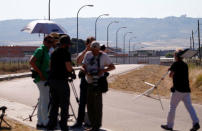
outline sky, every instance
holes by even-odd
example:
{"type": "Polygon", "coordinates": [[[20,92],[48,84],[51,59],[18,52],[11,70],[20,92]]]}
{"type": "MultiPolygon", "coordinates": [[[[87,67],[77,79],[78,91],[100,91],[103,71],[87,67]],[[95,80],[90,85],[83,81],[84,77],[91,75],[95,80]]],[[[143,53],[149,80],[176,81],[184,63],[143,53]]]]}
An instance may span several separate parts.
{"type": "MultiPolygon", "coordinates": [[[[106,13],[111,15],[108,17],[120,17],[141,18],[145,17],[150,18],[162,18],[170,16],[176,16],[178,17],[185,14],[189,17],[202,18],[202,0],[51,0],[51,19],[59,18],[63,18],[76,17],[77,11],[84,5],[93,3],[94,7],[86,7],[81,10],[78,17],[96,17],[100,15],[106,13]]],[[[48,0],[1,0],[0,7],[0,20],[17,19],[48,19],[48,0]]]]}

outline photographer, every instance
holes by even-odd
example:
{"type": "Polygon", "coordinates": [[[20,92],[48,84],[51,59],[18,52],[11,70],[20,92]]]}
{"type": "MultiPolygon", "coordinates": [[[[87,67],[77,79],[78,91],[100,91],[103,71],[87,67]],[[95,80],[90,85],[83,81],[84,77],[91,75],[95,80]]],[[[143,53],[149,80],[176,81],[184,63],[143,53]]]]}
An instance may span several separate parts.
{"type": "Polygon", "coordinates": [[[102,89],[99,87],[102,87],[101,83],[97,82],[103,77],[104,77],[104,73],[112,70],[116,68],[115,67],[113,63],[111,61],[107,54],[106,54],[101,51],[100,50],[100,45],[97,41],[93,41],[91,45],[91,51],[87,52],[87,53],[84,58],[83,62],[83,66],[84,70],[86,73],[86,79],[88,84],[87,95],[87,104],[88,114],[92,127],[92,131],[99,131],[99,130],[102,125],[102,89]]]}
{"type": "Polygon", "coordinates": [[[61,128],[62,131],[67,131],[69,130],[67,124],[68,117],[68,113],[70,98],[70,89],[68,83],[68,77],[71,77],[73,70],[71,63],[71,56],[68,50],[71,44],[71,41],[69,36],[68,35],[64,35],[60,37],[60,46],[55,49],[51,56],[51,66],[49,79],[48,83],[50,86],[50,93],[51,101],[49,117],[48,129],[51,130],[55,129],[55,128],[57,124],[57,120],[59,107],[61,108],[61,118],[59,122],[59,124],[61,128]]]}
{"type": "Polygon", "coordinates": [[[49,50],[53,44],[54,42],[54,38],[51,36],[49,35],[45,37],[43,41],[43,45],[36,49],[34,53],[31,57],[30,60],[30,64],[33,69],[33,72],[35,72],[34,81],[36,84],[39,90],[39,96],[38,107],[37,118],[38,118],[36,127],[37,129],[41,128],[45,128],[48,122],[48,113],[49,95],[49,87],[44,85],[48,77],[48,73],[47,72],[49,69],[49,61],[50,59],[49,54],[49,50]]]}
{"type": "MultiPolygon", "coordinates": [[[[78,115],[76,123],[70,128],[78,128],[82,127],[82,125],[84,121],[85,113],[85,109],[87,102],[87,86],[88,86],[85,78],[85,74],[83,70],[80,70],[79,75],[80,81],[81,79],[80,86],[80,99],[79,104],[78,115]]],[[[85,49],[82,53],[81,52],[77,58],[77,64],[82,64],[82,62],[86,53],[89,51],[90,51],[90,46],[93,40],[94,42],[95,38],[93,37],[88,37],[85,44],[86,48],[85,49]]],[[[86,123],[85,125],[87,125],[86,123]]]]}

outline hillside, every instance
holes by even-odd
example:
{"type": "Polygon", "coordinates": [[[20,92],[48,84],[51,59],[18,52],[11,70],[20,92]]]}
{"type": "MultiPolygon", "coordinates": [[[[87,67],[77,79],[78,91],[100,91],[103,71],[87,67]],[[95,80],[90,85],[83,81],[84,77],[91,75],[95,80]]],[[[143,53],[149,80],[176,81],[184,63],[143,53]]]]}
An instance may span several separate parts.
{"type": "MultiPolygon", "coordinates": [[[[116,32],[119,27],[126,26],[127,28],[119,32],[119,47],[123,42],[123,33],[131,30],[134,34],[130,36],[136,36],[135,43],[138,43],[136,48],[145,47],[166,47],[164,46],[173,47],[189,47],[189,39],[192,29],[197,30],[197,22],[198,18],[192,18],[184,16],[180,17],[168,17],[160,19],[158,18],[101,18],[97,23],[97,40],[102,41],[106,41],[107,29],[107,25],[112,21],[119,21],[119,24],[112,24],[110,27],[110,32],[109,40],[112,46],[115,46],[115,40],[116,32]]],[[[16,20],[10,20],[0,21],[0,45],[1,45],[13,42],[18,43],[25,44],[29,41],[40,41],[43,37],[43,35],[39,36],[38,34],[34,34],[30,35],[30,34],[23,32],[19,32],[23,27],[32,20],[27,20],[20,19],[16,20]]],[[[87,36],[94,36],[95,18],[79,18],[79,38],[86,39],[87,36]]],[[[76,37],[76,18],[64,18],[62,19],[52,19],[57,23],[63,26],[71,37],[76,37]]],[[[128,46],[128,40],[129,34],[126,40],[128,46]]],[[[202,22],[202,17],[198,19],[202,22]]],[[[39,42],[31,42],[35,44],[39,42]]]]}

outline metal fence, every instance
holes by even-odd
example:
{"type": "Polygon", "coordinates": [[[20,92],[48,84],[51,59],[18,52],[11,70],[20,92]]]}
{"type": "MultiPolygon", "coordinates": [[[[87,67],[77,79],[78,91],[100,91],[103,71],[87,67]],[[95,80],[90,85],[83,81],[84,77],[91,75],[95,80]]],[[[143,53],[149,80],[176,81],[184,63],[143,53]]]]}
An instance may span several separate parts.
{"type": "Polygon", "coordinates": [[[122,56],[120,57],[110,56],[111,59],[113,63],[122,64],[160,64],[160,57],[131,57],[133,56],[129,57],[128,56],[126,57],[122,56]]]}

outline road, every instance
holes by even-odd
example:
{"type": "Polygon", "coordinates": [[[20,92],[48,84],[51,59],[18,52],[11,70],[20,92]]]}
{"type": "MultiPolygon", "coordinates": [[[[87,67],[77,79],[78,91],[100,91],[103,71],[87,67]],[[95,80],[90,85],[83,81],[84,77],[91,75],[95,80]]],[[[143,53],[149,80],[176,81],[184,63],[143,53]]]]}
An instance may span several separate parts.
{"type": "MultiPolygon", "coordinates": [[[[138,95],[126,92],[122,92],[110,89],[110,91],[103,95],[103,127],[109,129],[113,131],[164,131],[160,127],[160,125],[165,123],[168,110],[169,106],[169,100],[165,99],[162,99],[163,104],[165,109],[166,110],[162,111],[159,101],[154,100],[149,98],[141,97],[135,101],[134,98],[138,95]]],[[[38,90],[34,83],[33,83],[31,78],[23,78],[19,79],[15,79],[10,81],[6,81],[0,82],[0,97],[3,98],[30,106],[36,104],[38,96],[38,90]]],[[[185,106],[181,103],[177,109],[176,118],[175,129],[182,131],[188,131],[192,125],[191,119],[190,119],[189,115],[184,107],[185,106]]],[[[111,75],[115,75],[117,74],[126,72],[136,68],[141,67],[141,65],[117,65],[115,71],[111,72],[111,75]]],[[[199,117],[200,121],[202,121],[202,106],[193,104],[199,117]]],[[[72,92],[71,95],[71,101],[75,110],[78,106],[76,104],[75,99],[72,92]]],[[[79,92],[79,79],[75,79],[74,83],[78,92],[79,92]]],[[[74,111],[77,112],[77,110],[74,111]]]]}

